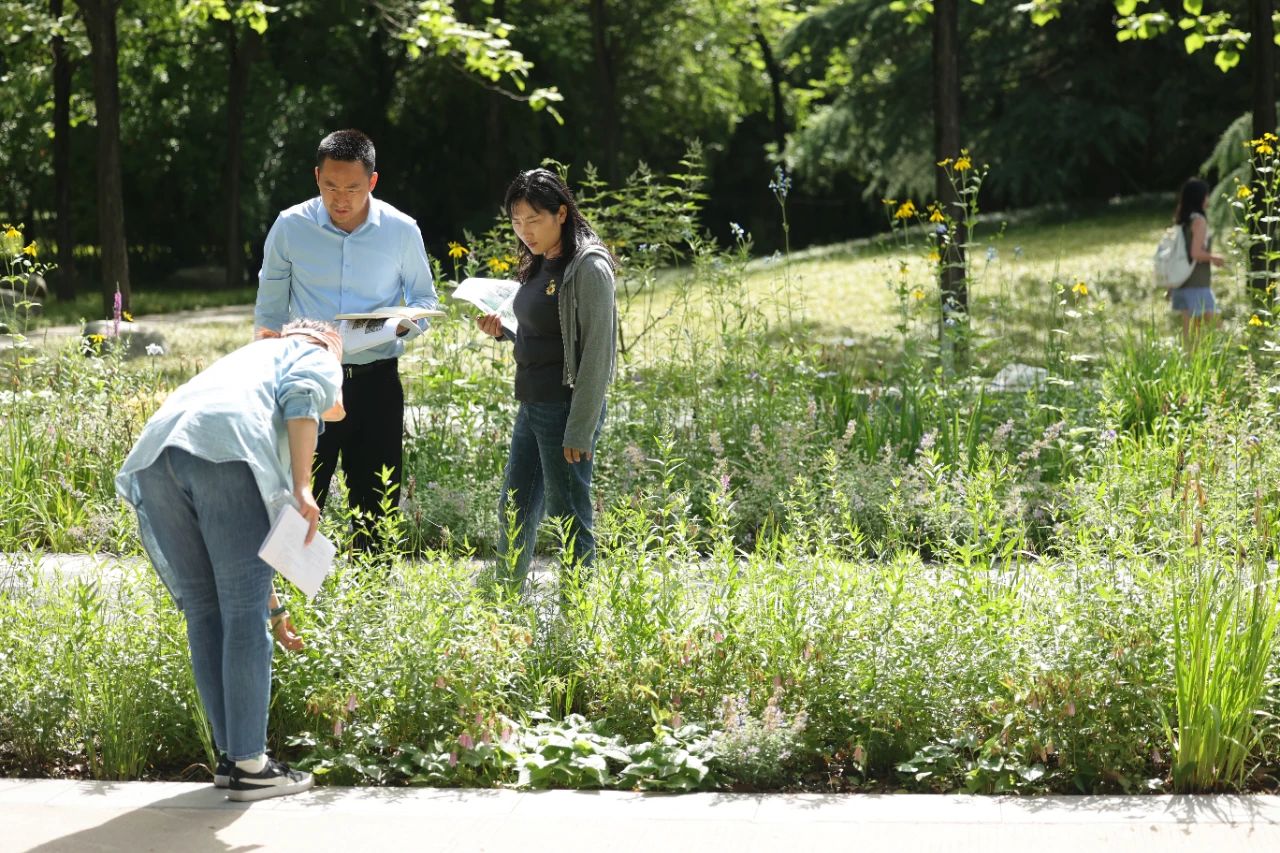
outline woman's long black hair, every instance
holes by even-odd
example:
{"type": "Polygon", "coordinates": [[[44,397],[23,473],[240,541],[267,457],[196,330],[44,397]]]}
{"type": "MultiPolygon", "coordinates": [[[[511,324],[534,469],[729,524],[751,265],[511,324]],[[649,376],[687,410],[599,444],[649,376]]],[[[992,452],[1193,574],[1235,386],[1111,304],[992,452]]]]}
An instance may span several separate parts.
{"type": "Polygon", "coordinates": [[[1178,204],[1176,208],[1174,220],[1176,224],[1184,224],[1188,222],[1192,213],[1205,214],[1205,204],[1210,191],[1209,185],[1203,180],[1193,176],[1187,180],[1182,187],[1178,204]]]}
{"type": "MultiPolygon", "coordinates": [[[[507,189],[503,204],[503,214],[510,218],[515,203],[523,200],[536,210],[556,214],[562,205],[566,207],[567,215],[561,226],[561,256],[567,261],[573,258],[579,248],[593,243],[603,245],[599,237],[581,213],[571,191],[556,173],[544,168],[536,168],[519,173],[507,189]]],[[[518,262],[516,279],[523,283],[539,271],[543,257],[532,253],[522,240],[516,239],[518,262]]],[[[610,251],[610,257],[616,269],[618,264],[610,251]]]]}

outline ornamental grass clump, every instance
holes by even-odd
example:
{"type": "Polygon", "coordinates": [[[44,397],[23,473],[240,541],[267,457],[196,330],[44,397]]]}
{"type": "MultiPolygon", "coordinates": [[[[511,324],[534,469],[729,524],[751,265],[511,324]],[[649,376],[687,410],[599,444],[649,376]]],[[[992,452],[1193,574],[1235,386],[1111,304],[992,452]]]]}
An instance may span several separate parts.
{"type": "Polygon", "coordinates": [[[1209,792],[1243,787],[1250,774],[1255,753],[1264,732],[1268,691],[1276,682],[1271,666],[1280,619],[1280,591],[1274,571],[1261,562],[1250,570],[1216,565],[1187,565],[1180,568],[1173,599],[1174,671],[1176,694],[1176,726],[1167,727],[1174,754],[1172,773],[1173,788],[1180,792],[1209,792]]]}

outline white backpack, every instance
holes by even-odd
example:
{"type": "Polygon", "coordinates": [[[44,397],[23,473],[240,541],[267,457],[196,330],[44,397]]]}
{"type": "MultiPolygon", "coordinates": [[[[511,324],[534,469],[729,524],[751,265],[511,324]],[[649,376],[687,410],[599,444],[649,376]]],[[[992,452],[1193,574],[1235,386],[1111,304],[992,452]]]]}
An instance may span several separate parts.
{"type": "Polygon", "coordinates": [[[1182,225],[1173,225],[1166,230],[1159,243],[1154,256],[1154,275],[1156,287],[1168,290],[1175,289],[1183,285],[1190,278],[1196,263],[1191,259],[1182,225]]]}

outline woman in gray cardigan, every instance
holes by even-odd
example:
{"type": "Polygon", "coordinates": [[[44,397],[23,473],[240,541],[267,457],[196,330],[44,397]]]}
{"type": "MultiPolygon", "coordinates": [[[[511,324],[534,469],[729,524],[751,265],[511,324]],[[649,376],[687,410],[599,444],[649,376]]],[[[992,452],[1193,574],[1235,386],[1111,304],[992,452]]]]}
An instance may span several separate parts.
{"type": "Polygon", "coordinates": [[[536,541],[537,529],[544,515],[562,518],[567,524],[572,564],[590,565],[595,551],[590,490],[594,449],[604,422],[606,389],[613,374],[616,352],[615,260],[579,211],[571,191],[555,173],[542,168],[521,172],[507,190],[503,206],[517,238],[519,288],[512,306],[518,323],[514,334],[504,330],[496,313],[479,316],[476,324],[487,335],[513,341],[516,365],[515,396],[519,402],[499,505],[500,541],[499,575],[517,589],[523,584],[536,541]]]}

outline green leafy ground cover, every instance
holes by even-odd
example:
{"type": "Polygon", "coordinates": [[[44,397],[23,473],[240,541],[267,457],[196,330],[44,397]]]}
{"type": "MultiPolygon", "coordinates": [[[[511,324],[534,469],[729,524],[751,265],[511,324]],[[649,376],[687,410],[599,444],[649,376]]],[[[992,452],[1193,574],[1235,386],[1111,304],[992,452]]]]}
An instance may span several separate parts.
{"type": "MultiPolygon", "coordinates": [[[[1231,268],[1218,275],[1223,326],[1188,354],[1146,274],[1165,209],[1139,202],[1084,216],[981,226],[973,239],[972,328],[967,366],[937,348],[938,296],[927,242],[901,226],[879,243],[750,261],[749,234],[730,252],[699,242],[688,228],[697,183],[648,177],[608,196],[584,191],[584,203],[628,264],[621,298],[628,354],[621,365],[597,466],[601,560],[590,572],[561,572],[562,585],[520,599],[491,589],[482,564],[497,537],[496,498],[511,417],[509,352],[480,340],[459,308],[402,360],[412,422],[401,516],[389,532],[400,547],[375,560],[347,556],[315,602],[293,609],[308,649],[276,660],[271,748],[338,783],[762,789],[1037,791],[1217,790],[1275,785],[1277,469],[1276,378],[1268,316],[1254,319],[1231,268]],[[1046,379],[1016,391],[991,390],[991,376],[1015,361],[1047,370],[1046,379]]],[[[48,577],[34,567],[42,550],[140,554],[132,518],[112,496],[111,479],[146,418],[172,387],[250,335],[246,322],[205,325],[173,339],[166,354],[133,361],[63,349],[13,349],[0,360],[0,548],[30,554],[0,573],[0,767],[11,773],[127,778],[173,776],[210,757],[187,665],[183,624],[148,571],[127,569],[122,584],[48,577]]],[[[506,236],[462,238],[468,252],[441,268],[442,283],[476,270],[501,274],[506,236]]],[[[323,522],[337,539],[345,528],[339,499],[323,522]]],[[[553,560],[559,546],[551,530],[542,545],[553,560]]]]}

